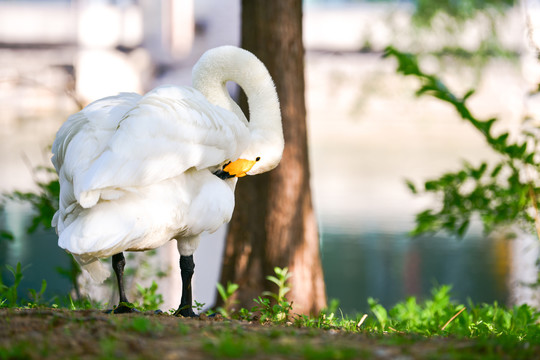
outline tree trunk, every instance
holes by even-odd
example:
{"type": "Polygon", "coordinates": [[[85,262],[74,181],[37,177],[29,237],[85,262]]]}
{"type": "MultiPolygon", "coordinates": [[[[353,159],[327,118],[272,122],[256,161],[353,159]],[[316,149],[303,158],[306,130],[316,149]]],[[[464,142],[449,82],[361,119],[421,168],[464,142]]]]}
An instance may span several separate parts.
{"type": "Polygon", "coordinates": [[[236,194],[236,209],[230,224],[221,277],[221,283],[233,282],[239,285],[239,291],[236,297],[242,307],[250,308],[253,304],[252,300],[265,291],[277,292],[275,285],[266,279],[266,275],[273,275],[275,266],[288,267],[292,275],[290,280],[291,290],[287,297],[293,304],[293,311],[301,314],[316,313],[326,306],[326,295],[319,251],[319,243],[316,219],[313,211],[310,189],[306,126],[306,112],[304,96],[304,51],[302,41],[302,0],[242,0],[242,47],[254,53],[267,67],[275,82],[281,106],[285,143],[282,161],[276,169],[266,174],[239,179],[236,194]]]}

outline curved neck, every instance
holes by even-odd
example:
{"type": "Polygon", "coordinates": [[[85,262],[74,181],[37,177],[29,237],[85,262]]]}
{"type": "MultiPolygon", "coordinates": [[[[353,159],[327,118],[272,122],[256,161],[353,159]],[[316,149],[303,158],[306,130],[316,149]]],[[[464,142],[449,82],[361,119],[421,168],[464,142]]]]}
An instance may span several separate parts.
{"type": "Polygon", "coordinates": [[[274,84],[266,68],[261,61],[248,51],[232,46],[222,46],[206,52],[193,68],[193,86],[198,90],[212,103],[235,113],[241,121],[247,122],[246,117],[239,107],[230,96],[225,84],[229,81],[236,82],[244,91],[248,99],[249,111],[249,121],[248,126],[252,135],[256,137],[261,136],[272,138],[272,134],[276,133],[276,138],[282,137],[281,119],[278,99],[274,84]]]}

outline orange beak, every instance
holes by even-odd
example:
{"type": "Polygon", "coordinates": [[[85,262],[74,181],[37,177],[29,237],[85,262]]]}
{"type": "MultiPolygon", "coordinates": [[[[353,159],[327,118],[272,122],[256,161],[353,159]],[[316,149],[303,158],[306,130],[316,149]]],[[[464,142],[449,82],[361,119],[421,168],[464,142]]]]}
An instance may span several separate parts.
{"type": "Polygon", "coordinates": [[[224,165],[223,170],[232,176],[238,177],[242,177],[246,176],[246,173],[253,167],[256,162],[256,161],[251,160],[239,159],[238,160],[228,163],[225,167],[224,165]]]}

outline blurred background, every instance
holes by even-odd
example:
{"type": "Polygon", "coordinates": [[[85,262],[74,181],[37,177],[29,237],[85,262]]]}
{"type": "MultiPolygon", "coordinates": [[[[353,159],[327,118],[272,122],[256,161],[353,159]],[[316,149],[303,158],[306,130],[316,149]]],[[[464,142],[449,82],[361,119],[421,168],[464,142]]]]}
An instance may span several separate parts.
{"type": "MultiPolygon", "coordinates": [[[[366,297],[374,297],[387,307],[408,296],[427,297],[433,285],[452,284],[454,298],[461,301],[513,303],[528,302],[537,306],[534,290],[521,284],[536,281],[537,240],[524,232],[512,231],[518,236],[509,241],[503,234],[486,236],[478,221],[461,240],[443,235],[410,237],[415,215],[435,200],[411,194],[404,180],[420,182],[458,168],[465,158],[474,164],[494,156],[478,133],[446,104],[433,99],[415,97],[418,81],[396,74],[396,62],[381,55],[388,44],[404,51],[422,54],[420,64],[427,73],[436,73],[459,95],[474,87],[477,91],[469,103],[478,118],[498,117],[500,128],[518,130],[524,118],[535,111],[534,97],[529,95],[540,84],[540,74],[535,47],[536,15],[539,9],[536,3],[495,0],[491,2],[457,1],[455,7],[445,7],[435,0],[401,1],[307,0],[304,4],[304,30],[307,118],[314,203],[319,222],[323,265],[328,297],[338,299],[344,314],[367,309],[366,297]]],[[[50,146],[60,125],[81,107],[98,98],[122,92],[145,92],[160,84],[191,85],[191,68],[205,50],[221,45],[238,45],[240,40],[240,0],[196,0],[0,0],[0,192],[37,190],[35,167],[50,166],[50,146]]],[[[0,215],[0,228],[14,235],[12,239],[0,239],[0,267],[17,264],[28,265],[21,288],[40,288],[41,279],[47,279],[49,296],[68,293],[71,285],[56,267],[69,267],[69,258],[57,247],[55,230],[40,227],[32,234],[26,233],[32,218],[31,208],[19,202],[7,201],[0,215]]],[[[165,299],[164,309],[177,307],[180,292],[176,246],[166,246],[151,257],[128,260],[128,267],[143,263],[149,266],[135,266],[139,281],[143,283],[155,279],[156,265],[164,275],[158,285],[165,299]]],[[[194,299],[209,306],[213,305],[226,229],[205,237],[196,255],[194,299]]],[[[109,301],[105,287],[95,287],[82,278],[85,291],[109,301]]],[[[7,285],[13,279],[5,268],[1,275],[7,285]]]]}

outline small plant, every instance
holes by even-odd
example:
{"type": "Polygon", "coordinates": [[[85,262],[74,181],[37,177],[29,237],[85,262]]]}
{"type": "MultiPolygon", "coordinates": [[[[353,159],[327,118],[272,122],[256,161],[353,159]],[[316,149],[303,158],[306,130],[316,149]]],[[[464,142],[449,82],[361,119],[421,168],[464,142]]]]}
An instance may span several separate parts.
{"type": "Polygon", "coordinates": [[[253,312],[245,308],[241,308],[238,312],[239,319],[244,320],[251,320],[253,317],[253,312]]]}
{"type": "Polygon", "coordinates": [[[158,286],[156,282],[152,281],[151,287],[146,288],[138,284],[136,285],[138,293],[142,297],[142,302],[141,307],[145,310],[158,310],[160,306],[164,303],[163,296],[157,292],[158,286]]]}
{"type": "Polygon", "coordinates": [[[261,312],[260,321],[262,322],[271,321],[279,323],[283,323],[289,320],[292,309],[292,303],[289,303],[284,296],[291,290],[287,285],[287,281],[291,276],[287,268],[283,268],[275,267],[274,270],[276,276],[267,276],[267,279],[278,286],[278,293],[268,292],[269,291],[263,292],[264,297],[259,297],[253,301],[257,304],[251,311],[254,312],[261,312]],[[274,299],[275,303],[273,305],[271,299],[274,299]]]}
{"type": "Polygon", "coordinates": [[[388,322],[388,314],[387,310],[374,299],[370,297],[369,299],[368,297],[368,303],[370,307],[371,311],[375,316],[380,325],[380,331],[384,331],[386,326],[388,322]]]}
{"type": "Polygon", "coordinates": [[[29,293],[30,299],[29,306],[37,306],[44,303],[43,295],[46,290],[47,286],[47,283],[45,279],[42,279],[42,282],[41,287],[39,291],[37,291],[34,289],[29,289],[29,293]]]}
{"type": "Polygon", "coordinates": [[[198,302],[197,300],[193,300],[193,303],[192,308],[197,311],[200,312],[201,312],[206,304],[204,303],[198,302]]]}
{"type": "Polygon", "coordinates": [[[218,307],[217,311],[223,316],[228,318],[234,313],[233,305],[238,302],[232,299],[239,286],[235,284],[228,282],[226,288],[219,283],[216,285],[219,294],[224,304],[222,307],[218,307]]]}
{"type": "Polygon", "coordinates": [[[18,288],[23,278],[23,271],[28,267],[22,268],[20,261],[14,269],[11,265],[6,265],[7,270],[13,275],[14,281],[12,285],[8,287],[3,283],[0,277],[0,307],[13,307],[17,306],[18,302],[18,288]]]}
{"type": "Polygon", "coordinates": [[[287,282],[291,275],[288,271],[288,268],[286,267],[282,269],[276,266],[274,269],[276,276],[272,276],[270,275],[265,278],[274,283],[278,286],[278,292],[277,294],[270,292],[264,292],[263,295],[267,295],[272,297],[279,303],[283,301],[285,296],[291,289],[287,286],[287,282]]]}

